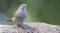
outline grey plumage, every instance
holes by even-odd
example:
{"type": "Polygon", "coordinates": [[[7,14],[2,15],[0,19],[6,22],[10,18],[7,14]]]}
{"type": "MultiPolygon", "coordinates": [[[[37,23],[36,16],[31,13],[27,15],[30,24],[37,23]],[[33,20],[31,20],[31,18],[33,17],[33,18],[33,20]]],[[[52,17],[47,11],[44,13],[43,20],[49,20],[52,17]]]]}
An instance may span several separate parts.
{"type": "Polygon", "coordinates": [[[26,4],[21,4],[17,10],[14,17],[13,17],[7,20],[12,21],[14,21],[14,26],[16,24],[19,28],[19,26],[25,28],[24,26],[25,26],[23,23],[27,16],[27,8],[26,10],[27,6],[26,4]]]}
{"type": "Polygon", "coordinates": [[[25,20],[27,16],[27,11],[26,13],[27,10],[26,9],[27,5],[25,4],[21,4],[16,12],[15,19],[15,23],[18,24],[22,24],[24,20],[25,20]]]}

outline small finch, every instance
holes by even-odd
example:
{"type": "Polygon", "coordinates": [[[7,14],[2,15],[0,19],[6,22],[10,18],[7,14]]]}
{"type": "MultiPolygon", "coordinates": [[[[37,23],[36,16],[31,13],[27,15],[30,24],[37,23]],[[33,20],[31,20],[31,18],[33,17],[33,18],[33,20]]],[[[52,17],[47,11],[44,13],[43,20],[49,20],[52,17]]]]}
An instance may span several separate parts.
{"type": "Polygon", "coordinates": [[[14,21],[14,24],[18,25],[22,25],[27,16],[27,9],[26,11],[27,5],[25,4],[21,4],[18,9],[15,13],[13,17],[7,20],[10,21],[14,21]]]}

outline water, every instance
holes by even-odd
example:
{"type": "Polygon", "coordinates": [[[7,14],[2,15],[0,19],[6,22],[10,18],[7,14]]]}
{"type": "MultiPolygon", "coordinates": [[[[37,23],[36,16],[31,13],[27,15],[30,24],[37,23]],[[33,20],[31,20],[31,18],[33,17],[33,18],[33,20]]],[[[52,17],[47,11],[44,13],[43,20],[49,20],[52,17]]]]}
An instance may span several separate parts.
{"type": "Polygon", "coordinates": [[[6,15],[2,12],[0,12],[0,24],[7,24],[6,17],[6,15]]]}

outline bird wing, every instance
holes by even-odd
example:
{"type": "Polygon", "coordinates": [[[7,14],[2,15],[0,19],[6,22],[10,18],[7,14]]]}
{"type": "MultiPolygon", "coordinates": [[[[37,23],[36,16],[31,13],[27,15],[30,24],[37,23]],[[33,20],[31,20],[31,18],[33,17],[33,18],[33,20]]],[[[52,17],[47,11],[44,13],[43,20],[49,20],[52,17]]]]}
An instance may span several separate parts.
{"type": "Polygon", "coordinates": [[[13,15],[13,17],[16,16],[16,11],[13,15]]]}

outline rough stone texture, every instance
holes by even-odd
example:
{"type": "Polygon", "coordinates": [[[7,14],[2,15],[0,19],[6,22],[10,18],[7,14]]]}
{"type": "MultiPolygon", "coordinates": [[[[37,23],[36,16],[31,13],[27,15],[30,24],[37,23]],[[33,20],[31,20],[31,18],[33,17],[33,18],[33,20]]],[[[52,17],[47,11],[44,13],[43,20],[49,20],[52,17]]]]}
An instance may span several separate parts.
{"type": "Polygon", "coordinates": [[[33,22],[28,22],[24,23],[25,27],[24,25],[25,28],[24,29],[16,26],[17,25],[0,25],[0,33],[60,33],[60,26],[58,25],[53,25],[45,23],[33,22]]]}

